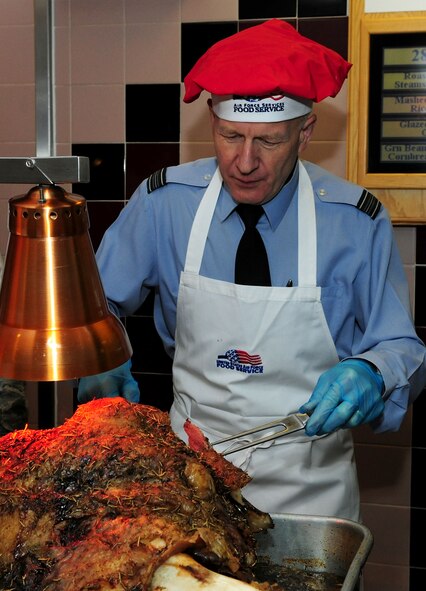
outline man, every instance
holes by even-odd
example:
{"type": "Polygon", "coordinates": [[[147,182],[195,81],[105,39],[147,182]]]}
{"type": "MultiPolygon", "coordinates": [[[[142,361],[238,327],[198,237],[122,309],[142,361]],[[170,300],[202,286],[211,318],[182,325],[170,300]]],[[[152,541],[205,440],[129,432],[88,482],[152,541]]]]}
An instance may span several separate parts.
{"type": "MultiPolygon", "coordinates": [[[[272,512],[330,515],[359,520],[359,497],[350,428],[371,421],[376,430],[398,429],[408,405],[425,385],[425,347],[416,335],[410,316],[407,285],[387,214],[376,199],[364,189],[330,175],[322,169],[298,158],[310,140],[316,119],[311,103],[337,94],[351,66],[336,53],[299,35],[289,24],[274,20],[236,34],[214,45],[197,63],[185,79],[185,101],[192,102],[206,89],[212,97],[208,100],[216,157],[162,170],[144,181],[118,219],[106,233],[98,253],[98,262],[109,303],[118,316],[134,313],[151,287],[156,291],[154,315],[158,331],[173,362],[174,401],[170,412],[173,429],[184,438],[183,423],[188,417],[213,441],[299,410],[311,415],[305,430],[227,456],[254,478],[244,490],[246,498],[259,508],[272,512]],[[266,248],[269,264],[252,285],[246,274],[261,267],[257,257],[266,248]],[[257,211],[260,218],[255,229],[244,216],[257,211]],[[246,237],[248,233],[256,243],[254,250],[246,237]],[[250,265],[241,271],[240,259],[250,265]]],[[[80,381],[79,398],[81,402],[97,395],[123,395],[132,400],[138,399],[128,363],[114,371],[80,381]],[[122,391],[125,380],[132,393],[122,391]]]]}

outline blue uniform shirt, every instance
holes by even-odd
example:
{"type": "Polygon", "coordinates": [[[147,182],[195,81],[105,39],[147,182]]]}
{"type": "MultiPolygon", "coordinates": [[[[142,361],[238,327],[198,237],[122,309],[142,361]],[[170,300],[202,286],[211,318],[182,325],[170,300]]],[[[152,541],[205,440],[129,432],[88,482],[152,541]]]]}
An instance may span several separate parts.
{"type": "MultiPolygon", "coordinates": [[[[304,162],[313,185],[317,222],[317,278],[326,319],[340,359],[354,356],[367,359],[377,366],[385,381],[386,411],[374,427],[378,430],[398,429],[409,403],[419,394],[426,381],[425,347],[416,335],[410,311],[408,287],[405,274],[397,249],[390,220],[383,206],[375,219],[357,207],[363,188],[332,175],[316,165],[304,162]]],[[[169,355],[173,357],[175,344],[176,308],[180,274],[184,266],[188,240],[196,210],[217,166],[216,159],[208,158],[166,169],[166,181],[149,193],[146,179],[138,188],[118,218],[106,232],[96,255],[104,287],[110,306],[118,316],[130,315],[140,307],[152,287],[156,289],[154,315],[156,327],[169,355]]],[[[264,205],[265,212],[257,226],[264,240],[269,259],[272,285],[284,287],[290,279],[297,286],[297,244],[298,240],[297,203],[298,174],[296,166],[295,173],[275,198],[264,205]]],[[[223,186],[209,231],[200,273],[208,277],[233,282],[235,253],[244,228],[235,208],[237,204],[223,186]]]]}

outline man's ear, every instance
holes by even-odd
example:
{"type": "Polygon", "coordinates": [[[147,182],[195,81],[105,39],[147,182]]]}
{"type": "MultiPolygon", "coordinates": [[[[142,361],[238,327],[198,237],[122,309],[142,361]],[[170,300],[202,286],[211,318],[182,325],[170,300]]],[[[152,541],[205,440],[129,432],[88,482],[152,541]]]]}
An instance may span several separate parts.
{"type": "Polygon", "coordinates": [[[300,131],[299,153],[305,150],[312,136],[313,131],[317,120],[317,115],[311,112],[306,119],[300,131]]]}
{"type": "Polygon", "coordinates": [[[207,100],[207,104],[209,108],[210,118],[211,123],[213,124],[214,116],[215,118],[214,112],[212,108],[212,99],[210,98],[207,100]]]}

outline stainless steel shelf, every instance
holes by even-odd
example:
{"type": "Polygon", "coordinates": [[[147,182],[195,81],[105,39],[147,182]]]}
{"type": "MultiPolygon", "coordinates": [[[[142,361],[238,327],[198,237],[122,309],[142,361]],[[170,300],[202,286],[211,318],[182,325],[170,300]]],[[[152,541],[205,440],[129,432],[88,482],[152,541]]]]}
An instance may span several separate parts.
{"type": "Polygon", "coordinates": [[[90,181],[90,165],[88,157],[78,156],[55,156],[53,157],[6,157],[0,158],[0,183],[38,184],[41,183],[85,183],[90,181]]]}

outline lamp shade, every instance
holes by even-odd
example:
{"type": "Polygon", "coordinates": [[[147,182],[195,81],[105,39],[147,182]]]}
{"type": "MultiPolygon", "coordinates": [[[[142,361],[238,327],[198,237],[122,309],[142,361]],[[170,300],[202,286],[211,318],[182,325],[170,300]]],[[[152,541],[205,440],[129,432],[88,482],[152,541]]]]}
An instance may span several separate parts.
{"type": "Polygon", "coordinates": [[[89,233],[89,221],[86,202],[83,197],[69,193],[54,184],[35,186],[26,194],[9,199],[9,239],[0,294],[0,377],[31,381],[59,381],[100,373],[121,365],[131,356],[132,351],[124,326],[109,310],[101,282],[89,233]]]}

